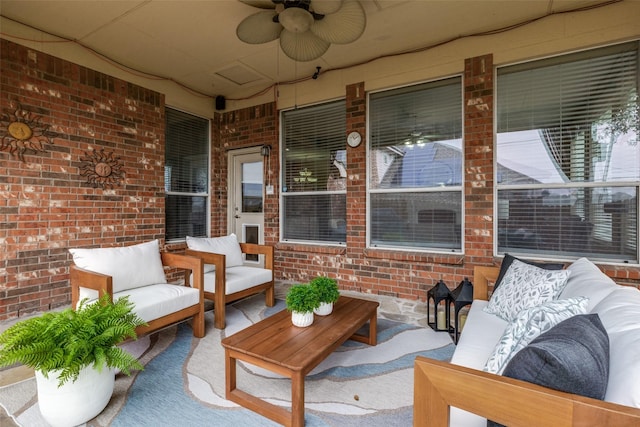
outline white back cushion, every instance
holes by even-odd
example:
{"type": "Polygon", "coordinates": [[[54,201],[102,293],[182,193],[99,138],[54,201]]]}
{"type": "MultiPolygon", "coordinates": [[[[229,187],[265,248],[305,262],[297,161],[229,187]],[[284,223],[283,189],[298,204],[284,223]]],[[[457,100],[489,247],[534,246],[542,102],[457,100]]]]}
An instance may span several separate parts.
{"type": "MultiPolygon", "coordinates": [[[[236,235],[232,233],[228,236],[212,238],[198,238],[187,236],[186,241],[188,248],[200,251],[226,255],[226,268],[243,265],[243,258],[241,249],[238,241],[236,235]]],[[[209,266],[205,270],[205,272],[211,271],[209,266]]]]}
{"type": "Polygon", "coordinates": [[[608,295],[593,308],[592,312],[598,314],[608,334],[610,347],[609,380],[605,400],[629,406],[640,408],[640,291],[634,288],[621,286],[608,295]]]}
{"type": "Polygon", "coordinates": [[[153,241],[125,247],[85,249],[69,249],[75,263],[78,267],[92,271],[112,276],[114,293],[121,292],[125,290],[149,285],[166,283],[166,278],[160,254],[158,239],[153,241]]]}
{"type": "Polygon", "coordinates": [[[595,265],[588,258],[580,258],[567,267],[567,270],[571,272],[565,287],[559,297],[563,299],[581,296],[585,296],[589,298],[589,303],[587,307],[587,312],[591,311],[593,307],[605,298],[609,294],[620,287],[612,279],[607,276],[595,265]]]}

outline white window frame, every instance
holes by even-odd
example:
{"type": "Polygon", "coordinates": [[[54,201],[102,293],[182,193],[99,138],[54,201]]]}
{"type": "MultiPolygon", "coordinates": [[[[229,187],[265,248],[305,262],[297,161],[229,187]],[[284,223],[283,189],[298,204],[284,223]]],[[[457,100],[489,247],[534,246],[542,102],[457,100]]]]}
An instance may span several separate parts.
{"type": "MultiPolygon", "coordinates": [[[[172,110],[178,113],[189,115],[207,122],[207,143],[206,166],[207,174],[206,183],[204,187],[204,191],[187,192],[183,191],[175,191],[169,190],[170,182],[168,181],[170,178],[170,167],[166,165],[166,156],[165,159],[164,183],[165,195],[165,239],[168,243],[181,242],[185,241],[188,233],[183,236],[169,239],[167,234],[168,230],[167,217],[167,208],[169,200],[169,196],[198,197],[203,197],[205,205],[205,222],[204,233],[194,233],[193,237],[206,237],[210,235],[210,222],[211,224],[210,209],[211,179],[211,123],[209,119],[198,115],[175,108],[169,106],[165,106],[165,114],[167,114],[167,110],[172,110]]],[[[166,155],[166,147],[168,142],[165,138],[165,157],[166,155]]]]}
{"type": "Polygon", "coordinates": [[[367,126],[368,132],[366,162],[367,177],[366,184],[366,248],[387,250],[444,254],[464,254],[465,240],[464,232],[465,222],[465,209],[464,188],[465,184],[464,167],[465,152],[464,147],[464,88],[462,75],[457,74],[434,80],[376,91],[367,93],[367,126]],[[455,79],[459,79],[460,127],[460,168],[458,172],[460,176],[460,185],[432,186],[388,189],[372,188],[372,172],[371,168],[372,142],[373,136],[371,112],[372,95],[399,90],[410,90],[415,87],[417,91],[424,85],[443,83],[455,79]],[[432,246],[426,245],[402,245],[382,242],[378,243],[373,242],[372,198],[373,194],[403,194],[414,193],[427,194],[448,193],[459,192],[460,209],[456,230],[459,241],[459,246],[455,248],[443,248],[436,245],[432,246]]]}

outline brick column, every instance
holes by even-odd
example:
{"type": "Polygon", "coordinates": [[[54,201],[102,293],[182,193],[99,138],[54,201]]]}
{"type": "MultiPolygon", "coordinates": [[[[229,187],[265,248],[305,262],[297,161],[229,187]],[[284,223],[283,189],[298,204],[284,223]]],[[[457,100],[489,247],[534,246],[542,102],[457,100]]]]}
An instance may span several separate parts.
{"type": "Polygon", "coordinates": [[[493,159],[493,149],[494,83],[493,58],[490,54],[465,60],[464,81],[464,127],[465,161],[465,263],[469,265],[491,264],[493,257],[493,188],[494,184],[493,159]]]}
{"type": "Polygon", "coordinates": [[[362,253],[366,246],[366,146],[367,142],[366,133],[366,98],[363,82],[346,86],[346,123],[345,146],[347,146],[347,192],[346,199],[347,253],[351,256],[362,253]],[[349,147],[346,143],[346,136],[353,131],[359,132],[362,137],[362,143],[357,147],[349,147]]]}

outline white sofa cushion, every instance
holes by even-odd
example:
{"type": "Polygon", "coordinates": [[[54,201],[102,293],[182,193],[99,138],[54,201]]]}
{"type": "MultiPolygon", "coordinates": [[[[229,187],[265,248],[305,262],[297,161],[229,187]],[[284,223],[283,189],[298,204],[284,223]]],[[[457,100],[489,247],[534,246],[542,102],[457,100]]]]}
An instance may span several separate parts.
{"type": "MultiPolygon", "coordinates": [[[[451,363],[475,369],[482,370],[493,349],[495,344],[500,338],[509,323],[495,315],[487,313],[483,310],[487,305],[489,301],[479,300],[474,300],[469,311],[463,330],[452,358],[451,363]]],[[[457,427],[486,427],[487,423],[486,419],[470,412],[465,411],[451,406],[450,417],[450,425],[457,427]]]]}
{"type": "Polygon", "coordinates": [[[495,315],[485,312],[484,309],[489,303],[483,300],[474,300],[469,310],[467,319],[464,325],[463,332],[460,337],[455,351],[452,357],[451,363],[476,369],[482,370],[487,360],[492,353],[494,347],[508,326],[508,322],[495,315]]]}
{"type": "MultiPolygon", "coordinates": [[[[199,290],[191,287],[163,283],[159,284],[149,285],[142,287],[129,289],[122,292],[114,293],[113,298],[115,300],[125,295],[129,296],[129,301],[134,304],[136,314],[147,322],[151,321],[199,303],[199,290]]],[[[97,291],[86,288],[80,288],[80,300],[88,298],[90,303],[96,301],[98,295],[97,291]]]]}
{"type": "Polygon", "coordinates": [[[593,308],[592,313],[598,314],[609,336],[610,352],[609,380],[605,400],[629,406],[640,408],[640,293],[637,289],[618,285],[618,289],[611,292],[599,303],[593,308]]]}
{"type": "Polygon", "coordinates": [[[499,288],[493,293],[485,311],[499,316],[507,321],[512,321],[522,309],[538,306],[543,303],[557,298],[563,289],[570,274],[569,270],[548,270],[516,260],[514,260],[505,274],[499,288]]]}
{"type": "Polygon", "coordinates": [[[587,308],[587,312],[591,312],[592,309],[609,294],[616,289],[621,288],[611,278],[607,276],[594,264],[586,258],[579,258],[566,268],[571,273],[564,288],[559,297],[563,299],[580,296],[586,296],[590,299],[587,308]]]}
{"type": "Polygon", "coordinates": [[[583,297],[576,297],[567,299],[554,300],[521,311],[509,324],[495,347],[484,368],[485,371],[501,375],[509,362],[516,354],[536,338],[564,320],[579,314],[585,314],[589,298],[583,297]]]}
{"type": "MultiPolygon", "coordinates": [[[[221,254],[225,255],[225,264],[226,268],[243,265],[243,257],[241,248],[237,239],[236,235],[233,233],[227,236],[211,238],[199,238],[187,236],[186,241],[188,248],[204,252],[221,254]]],[[[210,272],[215,270],[215,266],[210,264],[206,264],[204,270],[205,273],[210,272]]]]}
{"type": "Polygon", "coordinates": [[[166,283],[166,278],[160,254],[158,239],[149,242],[123,247],[84,249],[69,249],[77,266],[84,269],[112,276],[113,294],[131,289],[153,284],[166,283]]]}
{"type": "MultiPolygon", "coordinates": [[[[237,266],[226,269],[226,295],[232,294],[273,280],[273,274],[272,270],[257,267],[243,266],[237,266]]],[[[215,293],[215,272],[204,273],[204,290],[207,292],[215,293]]]]}

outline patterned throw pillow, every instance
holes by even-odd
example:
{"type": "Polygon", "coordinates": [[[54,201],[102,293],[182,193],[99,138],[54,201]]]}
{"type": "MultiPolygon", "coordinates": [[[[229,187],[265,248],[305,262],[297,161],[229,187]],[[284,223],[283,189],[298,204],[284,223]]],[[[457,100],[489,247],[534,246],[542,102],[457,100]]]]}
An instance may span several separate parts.
{"type": "Polygon", "coordinates": [[[566,299],[549,301],[539,306],[529,308],[521,311],[507,327],[484,368],[485,371],[501,375],[504,369],[515,354],[540,335],[561,322],[573,316],[586,313],[589,299],[585,297],[575,297],[566,299]]]}
{"type": "Polygon", "coordinates": [[[488,304],[483,310],[488,313],[494,314],[509,322],[514,319],[517,314],[524,309],[536,306],[548,301],[556,299],[566,284],[570,271],[566,270],[551,271],[524,263],[518,260],[514,260],[505,275],[500,286],[493,294],[488,304]]]}
{"type": "Polygon", "coordinates": [[[518,260],[527,264],[536,266],[548,270],[562,270],[564,267],[564,263],[540,262],[532,261],[515,257],[509,254],[510,253],[505,253],[502,261],[500,267],[499,273],[497,278],[494,284],[493,292],[498,288],[502,281],[504,276],[508,270],[514,260],[518,260]]]}

